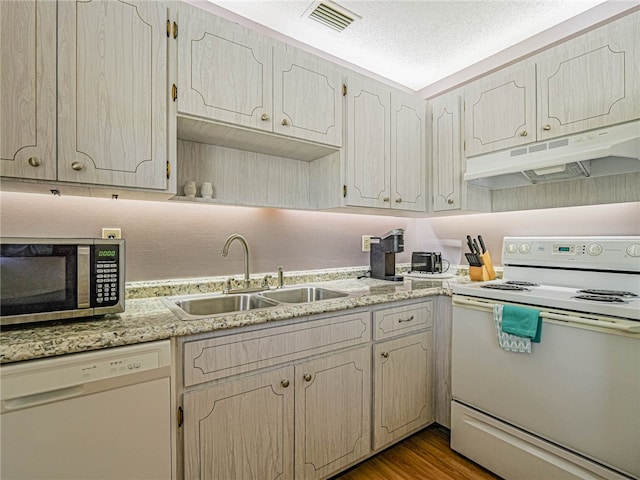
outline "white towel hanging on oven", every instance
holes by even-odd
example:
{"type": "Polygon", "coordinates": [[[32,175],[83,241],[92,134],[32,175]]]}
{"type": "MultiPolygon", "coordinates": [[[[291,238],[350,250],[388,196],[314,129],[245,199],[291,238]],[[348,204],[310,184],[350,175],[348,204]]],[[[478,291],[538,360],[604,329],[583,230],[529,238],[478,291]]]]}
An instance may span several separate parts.
{"type": "Polygon", "coordinates": [[[531,339],[510,334],[509,334],[502,331],[502,319],[503,305],[499,304],[495,304],[493,307],[494,318],[498,342],[499,346],[506,351],[521,353],[531,353],[531,339]]]}

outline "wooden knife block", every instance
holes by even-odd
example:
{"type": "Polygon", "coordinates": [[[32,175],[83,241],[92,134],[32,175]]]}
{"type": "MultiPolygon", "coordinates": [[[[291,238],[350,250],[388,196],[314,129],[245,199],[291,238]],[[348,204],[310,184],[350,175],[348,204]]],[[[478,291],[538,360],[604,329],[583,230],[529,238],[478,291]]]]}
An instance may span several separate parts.
{"type": "Polygon", "coordinates": [[[477,267],[469,266],[469,276],[472,281],[487,281],[492,280],[496,278],[496,276],[488,250],[481,255],[480,256],[484,264],[482,267],[477,267]]]}

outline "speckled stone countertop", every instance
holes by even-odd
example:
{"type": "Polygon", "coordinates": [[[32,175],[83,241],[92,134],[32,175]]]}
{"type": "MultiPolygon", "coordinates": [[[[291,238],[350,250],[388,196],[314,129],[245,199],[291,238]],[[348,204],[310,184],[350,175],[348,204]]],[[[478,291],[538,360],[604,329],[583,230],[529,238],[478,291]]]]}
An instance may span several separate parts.
{"type": "Polygon", "coordinates": [[[206,333],[219,330],[363,307],[384,303],[451,293],[451,284],[469,281],[464,270],[459,270],[456,276],[446,279],[419,279],[407,278],[402,282],[392,282],[358,277],[365,272],[361,269],[340,269],[340,270],[313,272],[300,272],[286,276],[286,286],[297,284],[310,284],[343,291],[349,293],[349,297],[301,304],[283,304],[266,309],[253,310],[240,313],[219,315],[204,319],[185,321],[178,319],[160,299],[165,296],[210,292],[220,292],[224,279],[218,278],[177,281],[136,283],[127,285],[126,311],[120,314],[108,315],[99,319],[64,321],[22,328],[6,327],[0,332],[0,363],[6,363],[54,356],[165,339],[178,336],[206,333]]]}

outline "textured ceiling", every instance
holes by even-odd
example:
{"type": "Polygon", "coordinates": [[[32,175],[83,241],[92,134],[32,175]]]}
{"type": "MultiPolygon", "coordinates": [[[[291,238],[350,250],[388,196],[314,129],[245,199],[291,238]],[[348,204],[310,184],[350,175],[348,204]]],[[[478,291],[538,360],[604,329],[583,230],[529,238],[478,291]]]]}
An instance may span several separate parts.
{"type": "Polygon", "coordinates": [[[415,1],[393,0],[338,0],[337,4],[360,16],[344,31],[338,32],[308,18],[308,14],[318,0],[208,0],[218,6],[345,61],[415,90],[419,90],[492,55],[602,3],[604,0],[492,0],[452,1],[426,0],[415,1]]]}

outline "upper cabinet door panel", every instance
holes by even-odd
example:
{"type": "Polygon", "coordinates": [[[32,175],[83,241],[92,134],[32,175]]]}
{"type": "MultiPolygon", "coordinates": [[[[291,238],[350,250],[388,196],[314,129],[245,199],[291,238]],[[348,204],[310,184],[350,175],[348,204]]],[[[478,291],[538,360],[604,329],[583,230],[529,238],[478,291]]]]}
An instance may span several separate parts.
{"type": "Polygon", "coordinates": [[[182,4],[179,11],[180,32],[178,38],[178,112],[224,122],[271,131],[273,111],[272,104],[272,61],[273,49],[271,43],[256,33],[191,6],[182,4]]]}
{"type": "Polygon", "coordinates": [[[342,76],[339,71],[316,57],[286,46],[286,51],[278,49],[274,55],[274,110],[276,114],[273,127],[274,132],[308,140],[338,146],[342,146],[342,76]]]}
{"type": "Polygon", "coordinates": [[[56,2],[44,0],[40,1],[0,1],[0,172],[2,176],[55,180],[56,176],[56,45],[54,40],[56,33],[56,2]]]}
{"type": "Polygon", "coordinates": [[[424,101],[418,97],[392,92],[391,101],[391,174],[393,185],[391,199],[391,208],[418,211],[424,211],[426,207],[426,196],[425,192],[426,180],[426,163],[425,126],[426,106],[424,101]]]}
{"type": "Polygon", "coordinates": [[[535,63],[525,64],[499,72],[479,81],[475,82],[465,89],[465,127],[466,153],[467,157],[511,147],[535,141],[535,63]]]}
{"type": "Polygon", "coordinates": [[[621,20],[583,35],[555,48],[541,58],[538,64],[538,106],[539,112],[538,139],[545,139],[623,122],[640,117],[640,11],[621,20]]]}
{"type": "Polygon", "coordinates": [[[58,140],[59,180],[65,181],[161,189],[166,188],[167,133],[167,64],[166,7],[156,2],[129,2],[105,0],[67,1],[58,3],[58,92],[58,140]]]}
{"type": "Polygon", "coordinates": [[[431,102],[432,120],[432,169],[433,211],[441,211],[461,209],[462,165],[460,127],[460,96],[453,93],[437,98],[431,102]]]}
{"type": "Polygon", "coordinates": [[[376,82],[353,76],[349,81],[347,97],[348,121],[347,132],[348,136],[347,155],[347,183],[348,187],[347,204],[355,206],[389,208],[390,196],[390,93],[389,89],[376,82]]]}

